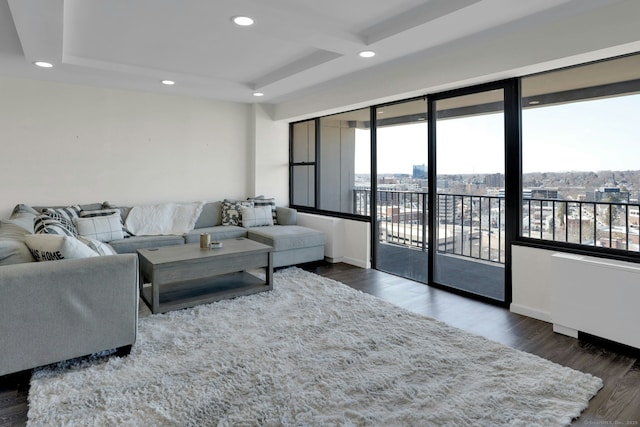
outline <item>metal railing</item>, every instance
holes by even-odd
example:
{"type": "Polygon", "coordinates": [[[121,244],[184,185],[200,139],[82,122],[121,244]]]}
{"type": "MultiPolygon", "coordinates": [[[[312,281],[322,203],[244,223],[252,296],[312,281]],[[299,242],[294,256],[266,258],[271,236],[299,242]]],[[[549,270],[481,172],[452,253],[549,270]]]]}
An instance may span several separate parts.
{"type": "MultiPolygon", "coordinates": [[[[589,246],[607,247],[632,252],[640,252],[639,235],[640,205],[617,202],[590,202],[535,198],[523,200],[522,223],[522,236],[536,239],[574,243],[589,246]]],[[[439,252],[448,253],[504,264],[505,256],[505,201],[503,196],[481,196],[461,194],[439,194],[436,216],[438,220],[437,244],[439,252]]],[[[378,190],[375,217],[379,235],[379,241],[424,251],[428,251],[428,196],[426,192],[412,191],[378,190]]],[[[371,190],[357,188],[354,192],[355,213],[370,216],[371,202],[371,190]]]]}
{"type": "Polygon", "coordinates": [[[524,199],[522,217],[522,235],[526,237],[577,244],[595,247],[604,247],[622,250],[630,252],[640,252],[640,205],[622,202],[602,202],[572,201],[552,199],[524,199]]]}

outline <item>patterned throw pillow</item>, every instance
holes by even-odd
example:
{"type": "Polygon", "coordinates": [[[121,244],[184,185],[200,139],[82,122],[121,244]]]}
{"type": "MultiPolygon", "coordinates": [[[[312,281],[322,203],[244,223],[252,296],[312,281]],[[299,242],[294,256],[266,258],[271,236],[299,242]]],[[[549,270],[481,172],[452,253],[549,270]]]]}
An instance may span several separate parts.
{"type": "Polygon", "coordinates": [[[224,200],[222,203],[222,225],[229,225],[242,226],[241,208],[253,208],[254,206],[253,201],[238,201],[224,200]]]}
{"type": "Polygon", "coordinates": [[[82,209],[79,205],[73,205],[68,207],[56,208],[43,208],[42,211],[43,214],[55,214],[63,218],[68,222],[72,224],[74,219],[78,217],[82,209]]]}
{"type": "Polygon", "coordinates": [[[278,225],[277,221],[276,202],[274,198],[269,198],[257,197],[255,198],[249,198],[248,201],[252,201],[255,207],[264,206],[269,206],[271,210],[273,222],[273,225],[278,225]]]}
{"type": "Polygon", "coordinates": [[[263,226],[269,226],[273,225],[273,221],[271,208],[268,206],[259,206],[252,208],[241,208],[242,225],[246,228],[256,227],[263,226]]]}
{"type": "MultiPolygon", "coordinates": [[[[127,238],[135,235],[129,231],[124,225],[126,221],[128,215],[132,208],[133,207],[127,206],[119,206],[113,205],[107,201],[102,203],[102,211],[111,211],[116,210],[120,212],[120,218],[122,225],[124,237],[127,238]]],[[[98,211],[83,211],[86,212],[100,212],[98,211]]],[[[83,216],[83,212],[81,212],[81,216],[83,216]]]]}
{"type": "Polygon", "coordinates": [[[68,236],[73,237],[77,237],[77,231],[74,224],[57,213],[49,210],[48,213],[44,213],[35,217],[34,220],[34,234],[51,234],[68,236]]]}
{"type": "Polygon", "coordinates": [[[123,239],[124,235],[122,229],[122,225],[120,221],[120,214],[117,210],[104,215],[97,214],[94,216],[80,217],[75,219],[74,224],[79,235],[104,242],[123,239]]]}

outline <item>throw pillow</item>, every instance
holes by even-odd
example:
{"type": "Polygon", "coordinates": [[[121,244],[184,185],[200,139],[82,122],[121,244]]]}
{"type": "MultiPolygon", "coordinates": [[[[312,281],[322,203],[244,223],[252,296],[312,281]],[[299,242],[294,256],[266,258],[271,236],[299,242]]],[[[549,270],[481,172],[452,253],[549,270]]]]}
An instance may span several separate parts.
{"type": "Polygon", "coordinates": [[[39,234],[53,234],[73,237],[77,237],[77,231],[73,223],[61,216],[57,212],[49,211],[37,216],[33,219],[34,223],[34,233],[39,234]]]}
{"type": "MultiPolygon", "coordinates": [[[[119,212],[124,236],[126,238],[133,236],[135,235],[129,231],[125,225],[126,219],[132,207],[117,206],[111,205],[108,201],[103,202],[101,210],[104,211],[115,211],[119,212]]],[[[86,212],[95,212],[93,211],[83,211],[86,212]]],[[[81,212],[81,217],[83,216],[83,212],[81,212]]]]}
{"type": "Polygon", "coordinates": [[[83,243],[100,255],[102,256],[109,255],[116,255],[117,253],[109,244],[87,237],[83,236],[79,236],[78,239],[83,243]]]}
{"type": "Polygon", "coordinates": [[[269,226],[274,225],[273,220],[271,208],[270,206],[258,206],[260,207],[248,208],[245,207],[241,208],[242,223],[243,227],[251,228],[249,227],[269,226]]]}
{"type": "Polygon", "coordinates": [[[254,206],[253,201],[238,201],[224,200],[222,204],[222,225],[229,225],[242,226],[241,208],[253,208],[254,206]]]}
{"type": "Polygon", "coordinates": [[[88,237],[97,240],[104,242],[108,242],[114,240],[119,240],[124,238],[119,212],[113,210],[113,212],[104,216],[99,216],[79,217],[74,220],[74,224],[80,236],[88,237]]]}
{"type": "Polygon", "coordinates": [[[73,225],[73,220],[78,217],[80,212],[83,209],[78,205],[73,205],[66,207],[55,207],[57,208],[46,207],[42,209],[42,214],[55,214],[64,219],[73,225]]]}
{"type": "Polygon", "coordinates": [[[86,245],[76,238],[68,236],[51,234],[33,234],[25,237],[25,242],[34,258],[38,261],[50,261],[66,259],[77,259],[98,256],[98,254],[86,245]]]}
{"type": "Polygon", "coordinates": [[[265,198],[262,196],[254,198],[249,198],[248,200],[253,202],[255,207],[262,206],[266,206],[270,207],[273,221],[273,225],[277,225],[277,219],[276,202],[274,198],[265,198]]]}

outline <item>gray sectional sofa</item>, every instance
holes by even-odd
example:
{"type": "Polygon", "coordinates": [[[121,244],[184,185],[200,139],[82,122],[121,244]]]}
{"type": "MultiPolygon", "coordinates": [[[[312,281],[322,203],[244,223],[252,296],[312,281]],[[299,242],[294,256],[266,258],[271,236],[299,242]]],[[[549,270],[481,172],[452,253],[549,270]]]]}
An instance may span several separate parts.
{"type": "MultiPolygon", "coordinates": [[[[109,256],[93,256],[86,258],[36,262],[25,242],[34,232],[33,221],[40,209],[18,204],[10,218],[0,221],[0,336],[4,339],[0,351],[0,376],[72,358],[88,355],[104,350],[117,349],[122,355],[129,350],[136,340],[139,296],[139,273],[137,249],[198,242],[202,232],[210,234],[212,240],[246,237],[274,247],[274,267],[283,266],[324,259],[325,236],[321,232],[296,225],[296,211],[285,207],[276,207],[277,225],[250,228],[222,224],[221,202],[205,203],[193,230],[181,235],[132,236],[107,242],[113,250],[109,256]]],[[[113,207],[105,203],[79,205],[82,210],[89,211],[113,207]]],[[[128,208],[119,207],[122,216],[127,214],[128,208]]]]}
{"type": "MultiPolygon", "coordinates": [[[[297,219],[297,210],[286,207],[276,207],[276,213],[277,225],[254,227],[249,228],[237,225],[222,225],[222,201],[214,201],[205,204],[193,230],[181,235],[139,236],[134,236],[108,242],[118,253],[134,253],[139,249],[179,244],[199,242],[200,234],[209,233],[212,241],[216,241],[234,238],[245,237],[273,247],[274,251],[273,257],[274,267],[281,267],[324,259],[324,249],[326,238],[322,232],[309,228],[296,225],[297,219]]],[[[114,207],[105,202],[104,208],[114,207]]],[[[128,208],[118,207],[126,213],[128,208]]]]}

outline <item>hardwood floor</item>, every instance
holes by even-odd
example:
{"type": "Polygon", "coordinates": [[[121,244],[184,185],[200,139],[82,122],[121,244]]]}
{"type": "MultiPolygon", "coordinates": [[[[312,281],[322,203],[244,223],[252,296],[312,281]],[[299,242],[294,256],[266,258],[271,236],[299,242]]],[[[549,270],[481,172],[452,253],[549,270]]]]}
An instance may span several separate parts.
{"type": "Polygon", "coordinates": [[[591,401],[588,407],[572,425],[580,426],[597,425],[640,425],[640,365],[639,352],[609,343],[604,343],[593,340],[578,340],[554,333],[551,324],[512,313],[506,309],[470,299],[375,270],[364,270],[344,264],[331,265],[323,264],[302,266],[307,270],[344,283],[354,288],[377,296],[409,310],[435,318],[451,325],[518,349],[537,355],[562,365],[595,375],[603,379],[604,386],[591,401]]]}
{"type": "MultiPolygon", "coordinates": [[[[535,354],[563,365],[598,376],[604,380],[604,386],[591,401],[588,408],[573,424],[577,426],[596,425],[640,425],[640,361],[638,353],[614,345],[593,340],[578,340],[554,333],[551,324],[511,313],[505,309],[467,298],[375,270],[365,270],[345,264],[314,263],[300,266],[309,271],[342,282],[354,288],[377,296],[409,310],[432,317],[464,330],[478,334],[520,350],[535,354]]],[[[0,426],[25,426],[27,415],[27,402],[29,375],[24,374],[0,377],[0,426]]]]}

